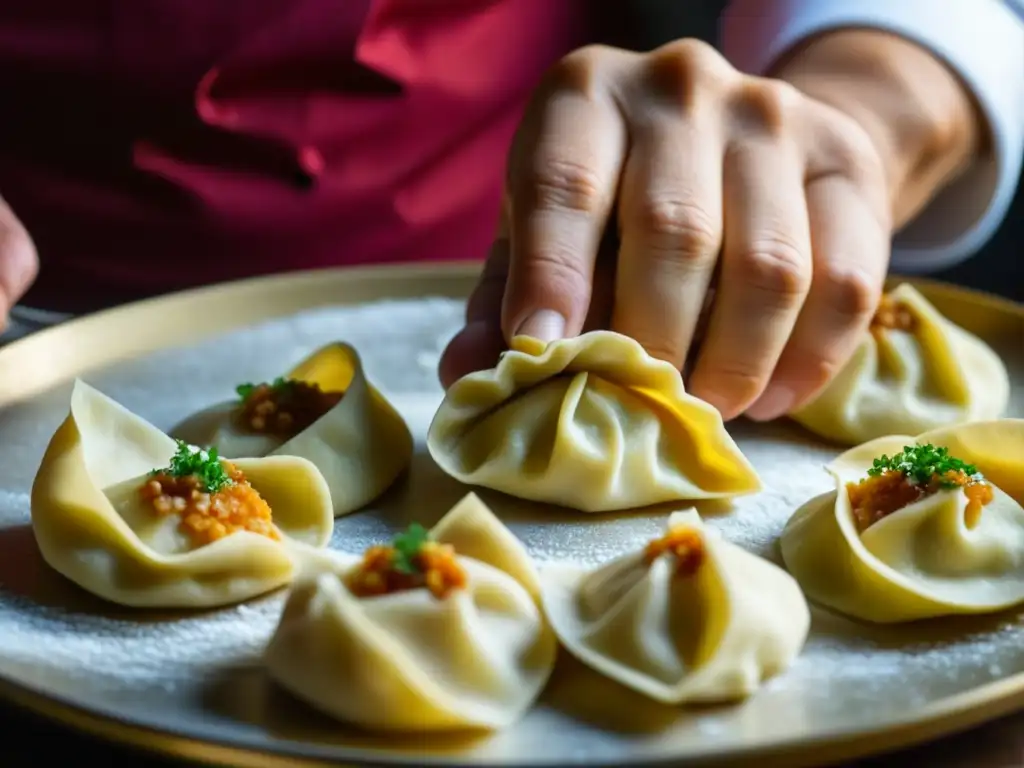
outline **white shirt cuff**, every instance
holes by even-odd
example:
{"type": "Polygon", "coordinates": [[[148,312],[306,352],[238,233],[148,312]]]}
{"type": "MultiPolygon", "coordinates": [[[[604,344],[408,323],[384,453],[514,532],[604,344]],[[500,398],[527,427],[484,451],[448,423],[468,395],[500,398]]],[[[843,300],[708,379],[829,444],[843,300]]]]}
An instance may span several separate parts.
{"type": "Polygon", "coordinates": [[[996,232],[1013,200],[1020,176],[1024,149],[1024,7],[1014,8],[999,0],[732,0],[724,14],[721,31],[723,52],[739,70],[761,75],[792,47],[808,37],[827,30],[846,27],[864,27],[887,30],[927,48],[945,61],[972,91],[991,130],[993,155],[980,161],[936,197],[927,208],[895,236],[892,268],[904,272],[925,272],[947,268],[973,255],[996,232]]]}

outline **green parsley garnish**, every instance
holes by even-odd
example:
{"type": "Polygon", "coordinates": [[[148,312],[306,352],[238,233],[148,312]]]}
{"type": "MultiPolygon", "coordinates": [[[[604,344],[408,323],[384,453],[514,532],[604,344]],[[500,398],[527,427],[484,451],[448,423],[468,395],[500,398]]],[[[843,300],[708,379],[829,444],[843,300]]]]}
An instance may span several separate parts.
{"type": "Polygon", "coordinates": [[[979,474],[976,467],[950,455],[947,447],[937,447],[931,444],[913,446],[905,446],[901,452],[891,457],[884,455],[873,460],[873,465],[868,471],[869,476],[877,477],[886,472],[899,472],[911,482],[921,485],[936,481],[941,486],[946,488],[957,487],[957,483],[945,479],[946,473],[961,473],[972,478],[978,478],[979,474]]]}
{"type": "Polygon", "coordinates": [[[429,531],[418,523],[412,523],[405,532],[398,535],[392,540],[392,547],[395,553],[394,559],[392,564],[395,571],[404,574],[411,575],[419,572],[416,560],[420,550],[429,538],[429,531]]]}
{"type": "MultiPolygon", "coordinates": [[[[257,388],[266,384],[242,383],[235,388],[236,393],[241,401],[247,400],[257,388]]],[[[278,377],[268,384],[272,390],[281,390],[288,386],[292,381],[284,377],[278,377]]]]}
{"type": "Polygon", "coordinates": [[[177,440],[177,450],[166,469],[153,470],[152,474],[166,473],[176,478],[195,476],[199,479],[205,492],[213,494],[218,492],[233,482],[223,466],[216,448],[203,449],[189,444],[181,440],[177,440]]]}

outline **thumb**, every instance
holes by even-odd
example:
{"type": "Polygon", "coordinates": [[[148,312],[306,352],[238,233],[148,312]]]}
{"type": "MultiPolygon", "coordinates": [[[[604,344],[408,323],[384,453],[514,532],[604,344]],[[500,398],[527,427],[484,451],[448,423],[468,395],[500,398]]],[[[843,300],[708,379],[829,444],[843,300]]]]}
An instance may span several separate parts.
{"type": "Polygon", "coordinates": [[[39,266],[36,248],[27,231],[4,201],[0,198],[0,329],[6,326],[8,312],[29,288],[37,275],[39,266]]]}

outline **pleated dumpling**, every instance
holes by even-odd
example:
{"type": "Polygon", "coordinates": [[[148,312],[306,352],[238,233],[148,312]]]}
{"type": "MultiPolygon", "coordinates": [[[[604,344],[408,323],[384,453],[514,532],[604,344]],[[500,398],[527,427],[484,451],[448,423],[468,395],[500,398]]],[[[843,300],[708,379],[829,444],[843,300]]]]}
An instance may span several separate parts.
{"type": "Polygon", "coordinates": [[[587,512],[620,510],[673,501],[724,498],[755,492],[761,487],[757,474],[726,431],[719,413],[712,406],[685,393],[681,373],[668,363],[649,356],[636,340],[603,330],[548,344],[526,337],[517,337],[494,369],[471,374],[456,382],[449,390],[428,431],[427,448],[440,467],[455,479],[533,501],[551,503],[587,512]]]}
{"type": "Polygon", "coordinates": [[[902,622],[946,615],[995,612],[1024,602],[1024,419],[969,423],[912,437],[896,436],[875,440],[843,453],[829,467],[837,489],[809,501],[789,521],[780,540],[784,562],[810,599],[849,616],[880,623],[902,622]]]}
{"type": "Polygon", "coordinates": [[[171,434],[192,444],[214,447],[226,458],[249,456],[295,456],[307,459],[319,468],[330,488],[336,517],[361,508],[385,492],[410,464],[413,448],[412,436],[402,417],[366,379],[357,351],[347,344],[337,343],[321,348],[284,376],[267,383],[238,385],[236,400],[216,405],[194,416],[174,429],[171,434]]]}
{"type": "Polygon", "coordinates": [[[542,572],[543,602],[549,620],[565,648],[589,667],[629,688],[665,704],[732,702],[752,694],[763,681],[786,669],[801,651],[809,630],[810,612],[797,583],[780,568],[730,543],[705,526],[694,510],[672,514],[664,536],[649,543],[646,548],[622,557],[594,570],[570,565],[546,566],[542,572]]]}
{"type": "Polygon", "coordinates": [[[1010,389],[1008,371],[999,356],[984,342],[947,320],[913,287],[904,283],[884,297],[870,329],[849,362],[815,399],[790,415],[795,421],[824,438],[851,446],[891,434],[914,434],[966,422],[1000,418],[1008,405],[1010,389]]]}
{"type": "Polygon", "coordinates": [[[298,554],[307,548],[326,546],[333,529],[333,514],[327,483],[313,464],[301,458],[281,456],[224,462],[214,454],[176,441],[87,384],[77,380],[72,391],[70,414],[52,438],[33,483],[31,505],[33,530],[43,556],[51,567],[89,592],[114,603],[135,607],[166,608],[205,608],[236,603],[283,586],[293,578],[298,554]]]}
{"type": "Polygon", "coordinates": [[[541,692],[553,668],[557,645],[540,609],[537,573],[523,546],[472,493],[452,509],[430,532],[414,525],[390,545],[370,548],[363,556],[335,555],[296,581],[264,658],[271,676],[294,695],[339,720],[368,729],[388,731],[493,730],[510,725],[525,712],[541,692]]]}

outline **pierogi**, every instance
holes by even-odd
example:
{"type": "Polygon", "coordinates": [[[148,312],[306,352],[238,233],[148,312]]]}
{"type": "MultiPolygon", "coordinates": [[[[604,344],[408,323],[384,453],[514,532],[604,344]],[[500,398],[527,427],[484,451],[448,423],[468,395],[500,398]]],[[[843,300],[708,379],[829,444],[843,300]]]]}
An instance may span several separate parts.
{"type": "Polygon", "coordinates": [[[322,475],[309,460],[286,456],[223,461],[215,454],[175,440],[84,382],[75,382],[69,415],[51,439],[33,484],[31,503],[33,532],[48,565],[89,592],[124,606],[159,608],[206,608],[239,602],[283,586],[291,580],[302,552],[327,545],[334,527],[330,492],[322,475]]]}
{"type": "Polygon", "coordinates": [[[494,369],[470,374],[451,386],[430,427],[426,445],[440,468],[461,482],[493,489],[524,499],[560,505],[585,512],[620,510],[674,501],[728,498],[760,490],[758,475],[726,431],[719,413],[710,405],[686,393],[680,372],[669,363],[650,357],[638,342],[616,333],[601,331],[547,344],[528,337],[517,337],[494,369]]]}
{"type": "Polygon", "coordinates": [[[412,436],[404,420],[382,394],[367,381],[357,350],[346,344],[338,343],[322,347],[285,375],[271,382],[238,385],[236,400],[219,404],[193,416],[171,431],[173,435],[195,445],[214,447],[227,459],[245,456],[294,456],[306,459],[316,465],[328,483],[336,517],[364,507],[387,490],[410,464],[413,450],[412,436]]]}
{"type": "Polygon", "coordinates": [[[705,526],[695,510],[673,513],[662,538],[595,569],[572,565],[547,565],[542,571],[542,594],[546,613],[563,646],[587,666],[629,688],[665,704],[730,702],[752,695],[765,680],[787,669],[804,645],[810,626],[809,608],[795,580],[781,568],[738,547],[705,526]]]}
{"type": "Polygon", "coordinates": [[[972,421],[990,420],[1002,416],[1008,405],[1010,388],[1008,371],[1000,358],[987,344],[945,318],[912,286],[904,284],[887,294],[861,344],[841,371],[813,400],[789,416],[821,437],[850,446],[892,434],[917,434],[934,429],[972,421]]]}
{"type": "Polygon", "coordinates": [[[557,644],[540,608],[537,572],[524,548],[473,493],[462,500],[429,532],[415,525],[389,545],[370,548],[363,556],[334,554],[322,558],[296,581],[264,658],[271,677],[297,697],[341,721],[372,730],[393,731],[496,730],[512,724],[529,708],[545,686],[554,664],[557,644]]]}
{"type": "Polygon", "coordinates": [[[849,616],[877,623],[903,622],[947,615],[994,612],[1024,603],[1024,420],[1009,419],[960,425],[919,435],[881,438],[849,450],[827,467],[836,482],[835,490],[810,500],[793,515],[782,533],[781,546],[784,562],[810,599],[849,616]]]}

